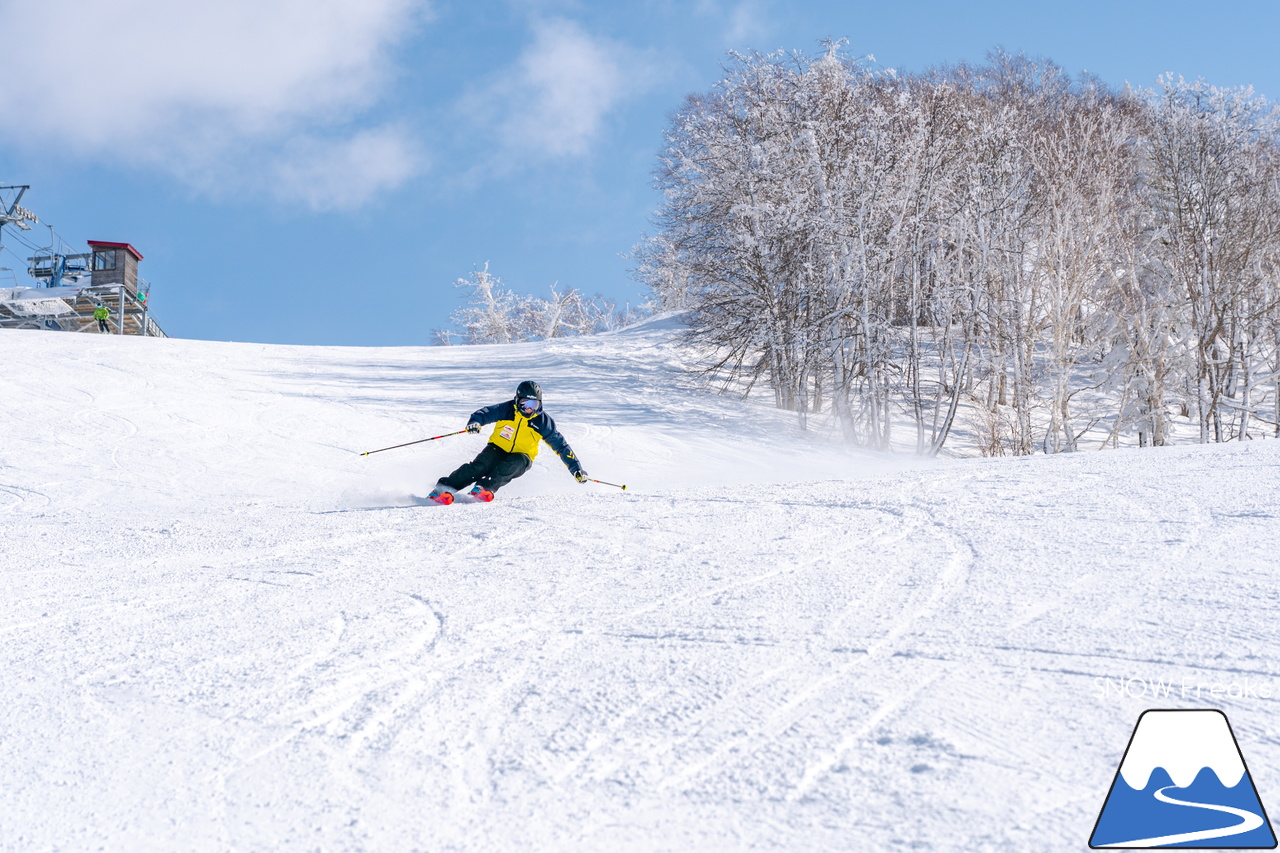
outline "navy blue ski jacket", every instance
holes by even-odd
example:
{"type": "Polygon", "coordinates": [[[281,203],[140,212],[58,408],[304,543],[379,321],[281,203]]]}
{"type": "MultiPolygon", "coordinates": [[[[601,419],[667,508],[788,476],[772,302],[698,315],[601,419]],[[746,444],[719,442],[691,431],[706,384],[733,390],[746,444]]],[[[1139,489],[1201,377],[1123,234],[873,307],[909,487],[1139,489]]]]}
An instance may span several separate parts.
{"type": "Polygon", "coordinates": [[[479,409],[470,416],[470,422],[486,425],[495,424],[489,443],[509,452],[525,454],[532,462],[540,448],[539,438],[557,453],[572,474],[576,476],[582,467],[566,440],[558,431],[552,418],[542,410],[530,418],[519,411],[513,399],[479,409]]]}

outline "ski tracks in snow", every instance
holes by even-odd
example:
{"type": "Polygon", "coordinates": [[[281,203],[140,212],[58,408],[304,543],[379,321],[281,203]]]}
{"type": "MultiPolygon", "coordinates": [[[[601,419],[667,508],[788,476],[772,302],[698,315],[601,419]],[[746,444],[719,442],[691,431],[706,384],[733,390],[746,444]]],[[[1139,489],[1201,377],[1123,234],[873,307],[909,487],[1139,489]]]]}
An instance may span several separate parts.
{"type": "Polygon", "coordinates": [[[421,698],[427,688],[421,661],[430,655],[444,631],[444,616],[427,600],[413,594],[404,594],[401,603],[392,610],[381,610],[377,614],[346,612],[331,617],[320,643],[279,679],[279,687],[255,698],[255,710],[239,709],[237,716],[249,716],[284,733],[240,761],[249,765],[300,737],[313,734],[321,738],[328,749],[353,756],[366,751],[376,753],[385,750],[409,718],[421,707],[421,698]]]}
{"type": "MultiPolygon", "coordinates": [[[[683,494],[628,496],[649,508],[616,520],[634,527],[624,536],[602,542],[569,523],[550,532],[543,517],[525,516],[519,500],[493,506],[490,521],[507,529],[502,543],[520,543],[527,560],[483,549],[471,556],[526,594],[506,600],[497,620],[460,615],[449,649],[440,647],[431,668],[467,674],[461,683],[490,687],[453,698],[448,677],[432,693],[435,713],[459,767],[450,799],[459,803],[510,796],[511,786],[614,790],[621,801],[678,795],[707,803],[762,796],[782,814],[788,802],[811,801],[872,734],[940,676],[940,664],[897,657],[921,623],[941,615],[963,587],[974,555],[966,542],[937,523],[913,485],[891,501],[860,499],[856,490],[841,485],[833,498],[816,501],[801,488],[783,487],[758,500],[713,495],[691,502],[683,494]],[[554,554],[540,555],[534,543],[557,536],[554,554]],[[573,614],[569,623],[546,621],[549,614],[573,614]],[[807,552],[804,542],[823,543],[807,552]]],[[[608,526],[612,501],[564,499],[566,512],[588,512],[608,526]]]]}

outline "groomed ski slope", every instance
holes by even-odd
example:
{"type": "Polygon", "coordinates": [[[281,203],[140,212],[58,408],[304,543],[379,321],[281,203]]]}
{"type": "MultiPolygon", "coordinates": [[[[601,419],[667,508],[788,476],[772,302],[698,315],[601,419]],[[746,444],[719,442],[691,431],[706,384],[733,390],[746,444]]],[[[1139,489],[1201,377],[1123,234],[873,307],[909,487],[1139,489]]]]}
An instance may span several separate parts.
{"type": "Polygon", "coordinates": [[[27,332],[0,333],[0,849],[149,851],[726,850],[1084,850],[1138,714],[1149,707],[1217,707],[1227,712],[1264,805],[1280,812],[1280,594],[1278,590],[1280,441],[1012,459],[930,461],[875,455],[809,440],[768,405],[716,396],[680,371],[688,360],[663,322],[595,338],[488,348],[311,348],[27,332]],[[459,429],[474,407],[504,399],[522,378],[541,381],[551,413],[593,477],[630,485],[629,491],[575,483],[549,450],[491,505],[420,506],[432,482],[483,447],[484,438],[465,435],[362,458],[359,452],[459,429]],[[1156,679],[1193,689],[1158,698],[1139,692],[1156,679]],[[1212,685],[1254,693],[1214,698],[1212,685]]]}

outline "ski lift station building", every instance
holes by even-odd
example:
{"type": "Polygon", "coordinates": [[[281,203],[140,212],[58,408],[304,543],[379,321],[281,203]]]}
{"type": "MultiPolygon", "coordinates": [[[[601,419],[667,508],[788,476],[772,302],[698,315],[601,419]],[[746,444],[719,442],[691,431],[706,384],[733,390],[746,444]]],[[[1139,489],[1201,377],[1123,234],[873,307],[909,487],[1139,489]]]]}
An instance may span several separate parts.
{"type": "Polygon", "coordinates": [[[0,328],[24,328],[97,333],[99,325],[92,315],[100,305],[109,311],[108,326],[112,333],[119,334],[168,337],[151,316],[148,298],[150,287],[138,274],[138,265],[144,256],[129,243],[89,240],[89,253],[67,254],[49,251],[30,258],[28,271],[40,284],[35,287],[0,287],[0,328]]]}

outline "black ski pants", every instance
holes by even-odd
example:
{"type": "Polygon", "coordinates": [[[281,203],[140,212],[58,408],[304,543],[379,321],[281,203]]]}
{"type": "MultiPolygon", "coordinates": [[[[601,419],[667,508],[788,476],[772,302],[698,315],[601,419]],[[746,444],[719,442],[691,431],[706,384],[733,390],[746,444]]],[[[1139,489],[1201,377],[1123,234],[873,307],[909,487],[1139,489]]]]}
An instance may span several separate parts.
{"type": "Polygon", "coordinates": [[[525,473],[532,465],[530,458],[522,453],[514,453],[506,451],[493,444],[489,444],[471,461],[463,464],[447,477],[441,479],[438,483],[456,491],[476,483],[494,492],[525,473]]]}

